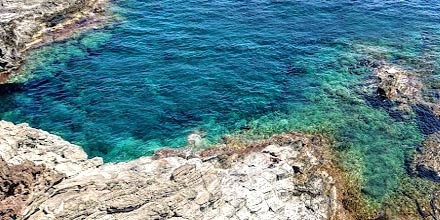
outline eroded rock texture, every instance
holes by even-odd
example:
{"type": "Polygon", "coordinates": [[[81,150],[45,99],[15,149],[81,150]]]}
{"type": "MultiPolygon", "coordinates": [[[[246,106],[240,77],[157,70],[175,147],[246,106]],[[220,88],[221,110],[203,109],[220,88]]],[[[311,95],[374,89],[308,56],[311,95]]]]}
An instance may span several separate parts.
{"type": "Polygon", "coordinates": [[[418,77],[396,66],[389,64],[384,63],[378,66],[374,71],[379,79],[378,89],[377,90],[379,95],[397,102],[408,104],[417,103],[421,103],[425,102],[423,99],[422,92],[423,84],[418,78],[418,77]]]}
{"type": "Polygon", "coordinates": [[[45,35],[43,40],[43,33],[48,32],[55,32],[61,27],[56,26],[66,20],[81,16],[85,17],[91,14],[101,12],[97,4],[98,0],[29,0],[25,1],[21,0],[0,0],[0,73],[5,73],[17,68],[24,57],[24,51],[33,45],[46,41],[49,42],[53,39],[48,39],[51,35],[45,35]],[[79,15],[74,13],[82,14],[79,15]]]}
{"type": "Polygon", "coordinates": [[[22,210],[30,200],[42,194],[48,189],[62,180],[64,176],[46,168],[42,165],[36,166],[32,162],[26,161],[19,165],[8,165],[4,160],[0,158],[0,215],[2,220],[16,219],[20,219],[21,217],[22,210]]]}
{"type": "Polygon", "coordinates": [[[57,136],[49,134],[50,133],[40,130],[32,129],[26,124],[15,125],[9,122],[1,121],[0,126],[0,157],[1,157],[10,164],[19,165],[29,160],[38,165],[42,165],[43,164],[49,168],[68,176],[72,176],[77,174],[88,168],[99,166],[103,164],[102,158],[87,159],[87,154],[78,146],[71,144],[57,136]]]}
{"type": "Polygon", "coordinates": [[[105,164],[97,163],[98,159],[87,160],[81,149],[43,131],[31,128],[25,124],[17,125],[0,121],[0,155],[10,164],[24,164],[24,157],[37,164],[43,164],[68,177],[57,184],[51,186],[38,196],[30,196],[20,214],[27,219],[148,219],[335,219],[339,208],[335,183],[336,179],[330,175],[329,168],[332,164],[325,154],[323,137],[306,135],[299,133],[290,133],[274,136],[269,139],[242,147],[224,145],[218,148],[213,148],[199,154],[193,154],[191,159],[179,157],[169,157],[165,156],[145,157],[125,163],[105,164]]]}
{"type": "Polygon", "coordinates": [[[420,154],[416,155],[415,162],[417,171],[418,171],[421,177],[427,178],[435,181],[440,182],[440,131],[429,136],[422,144],[420,148],[420,154]]]}
{"type": "Polygon", "coordinates": [[[433,133],[437,130],[439,130],[438,126],[438,122],[440,114],[440,100],[437,98],[440,93],[439,89],[428,88],[424,85],[429,78],[419,75],[414,72],[408,71],[396,65],[384,62],[378,62],[377,66],[374,68],[374,72],[378,79],[377,86],[377,94],[383,98],[391,100],[400,104],[398,109],[401,111],[411,111],[411,107],[417,114],[421,114],[425,117],[428,117],[426,123],[429,123],[437,129],[427,129],[429,133],[433,133]]]}

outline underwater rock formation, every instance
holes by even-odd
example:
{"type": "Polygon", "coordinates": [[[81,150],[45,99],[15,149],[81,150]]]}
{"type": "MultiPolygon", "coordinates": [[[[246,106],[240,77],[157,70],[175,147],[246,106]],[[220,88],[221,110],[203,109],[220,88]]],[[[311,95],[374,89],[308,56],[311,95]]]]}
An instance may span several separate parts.
{"type": "Polygon", "coordinates": [[[418,115],[419,126],[423,133],[428,135],[427,139],[423,142],[420,148],[420,154],[416,155],[414,162],[415,167],[420,177],[440,181],[440,165],[439,161],[440,157],[439,153],[440,147],[440,135],[439,131],[440,127],[440,103],[433,98],[427,97],[423,93],[425,88],[422,77],[394,65],[383,62],[375,68],[374,72],[378,78],[377,91],[378,95],[382,97],[393,101],[399,104],[398,110],[408,112],[413,111],[418,115]]]}
{"type": "Polygon", "coordinates": [[[438,132],[433,134],[428,136],[428,137],[422,144],[420,148],[420,154],[416,156],[415,161],[416,169],[421,177],[430,179],[436,181],[440,182],[440,132],[438,132]]]}
{"type": "Polygon", "coordinates": [[[375,83],[377,94],[384,100],[390,100],[393,105],[397,105],[396,111],[411,117],[415,116],[420,130],[427,136],[421,144],[413,158],[408,158],[408,172],[415,175],[410,178],[401,181],[400,186],[390,200],[383,204],[385,210],[395,210],[390,213],[384,211],[388,219],[440,219],[440,199],[439,201],[440,185],[440,110],[439,112],[440,103],[436,94],[439,94],[439,90],[435,88],[429,88],[429,75],[423,75],[407,70],[395,65],[380,61],[373,67],[373,72],[377,78],[375,83]]]}
{"type": "Polygon", "coordinates": [[[426,94],[425,91],[426,90],[423,77],[395,65],[384,62],[380,62],[373,70],[374,74],[376,75],[378,80],[377,85],[377,94],[383,98],[391,100],[400,104],[399,109],[402,111],[411,111],[411,106],[416,107],[415,111],[424,111],[424,112],[428,111],[438,119],[440,115],[440,100],[438,100],[434,97],[439,91],[430,94],[426,94]]]}
{"type": "Polygon", "coordinates": [[[98,0],[30,0],[26,1],[18,0],[0,0],[0,75],[1,81],[4,81],[8,74],[19,67],[24,58],[26,50],[35,46],[51,42],[60,38],[67,34],[66,32],[71,32],[79,27],[72,28],[75,26],[84,26],[86,22],[81,19],[92,18],[96,15],[103,12],[102,5],[102,1],[98,0]]]}
{"type": "Polygon", "coordinates": [[[0,212],[2,219],[12,215],[21,216],[26,219],[164,219],[331,219],[341,218],[342,213],[336,187],[338,180],[331,171],[333,165],[330,158],[325,154],[326,139],[320,136],[307,135],[300,133],[287,133],[273,136],[266,140],[254,142],[245,146],[225,145],[192,154],[191,159],[161,154],[150,157],[143,157],[133,161],[113,164],[102,164],[102,159],[87,159],[80,147],[71,144],[54,135],[32,128],[25,124],[15,125],[5,121],[0,121],[0,155],[8,165],[7,174],[3,174],[1,186],[11,181],[11,175],[23,176],[32,182],[7,195],[19,198],[20,203],[18,208],[13,207],[7,212],[0,212]]]}

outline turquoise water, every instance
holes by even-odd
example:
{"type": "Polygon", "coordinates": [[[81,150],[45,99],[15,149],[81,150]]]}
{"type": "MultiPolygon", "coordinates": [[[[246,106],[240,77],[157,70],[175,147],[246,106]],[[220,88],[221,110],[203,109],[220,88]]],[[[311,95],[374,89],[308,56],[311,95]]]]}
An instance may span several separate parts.
{"type": "Polygon", "coordinates": [[[160,147],[178,147],[186,145],[186,136],[195,131],[204,133],[206,144],[216,143],[223,134],[244,132],[255,138],[290,130],[327,133],[334,136],[346,167],[364,177],[364,192],[373,198],[381,199],[396,188],[400,177],[406,175],[405,162],[427,133],[416,115],[402,117],[390,108],[396,103],[379,101],[367,87],[366,80],[371,77],[371,71],[361,64],[366,60],[384,60],[418,72],[435,76],[439,73],[440,35],[440,6],[437,1],[299,1],[177,0],[127,0],[115,2],[110,11],[122,18],[107,28],[86,32],[67,41],[40,48],[32,52],[20,75],[16,77],[14,84],[0,86],[0,117],[17,123],[26,122],[35,127],[49,131],[83,147],[92,156],[100,156],[109,162],[127,160],[150,154],[160,147]]]}

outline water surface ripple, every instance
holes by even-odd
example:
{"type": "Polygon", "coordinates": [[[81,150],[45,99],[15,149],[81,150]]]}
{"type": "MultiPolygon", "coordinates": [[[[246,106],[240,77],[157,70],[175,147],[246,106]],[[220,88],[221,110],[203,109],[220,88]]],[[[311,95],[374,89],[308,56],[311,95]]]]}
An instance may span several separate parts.
{"type": "Polygon", "coordinates": [[[417,117],[406,119],[395,117],[383,108],[373,105],[366,99],[363,83],[372,74],[368,69],[356,66],[363,59],[380,59],[414,69],[426,68],[433,75],[438,73],[440,46],[439,40],[440,7],[437,1],[388,1],[248,0],[126,0],[115,2],[112,10],[123,19],[110,27],[85,33],[71,40],[40,48],[32,53],[23,70],[26,81],[0,88],[0,117],[17,123],[27,122],[34,126],[60,135],[71,142],[81,145],[92,156],[102,156],[107,161],[127,160],[150,154],[161,146],[176,147],[185,145],[187,135],[194,131],[203,131],[207,142],[214,143],[224,134],[238,132],[246,128],[251,135],[264,136],[283,131],[294,130],[327,132],[335,136],[338,148],[345,155],[344,164],[350,169],[360,172],[365,178],[365,192],[375,198],[379,198],[395,188],[401,175],[405,175],[404,165],[405,157],[417,147],[423,137],[418,127],[417,117]]]}

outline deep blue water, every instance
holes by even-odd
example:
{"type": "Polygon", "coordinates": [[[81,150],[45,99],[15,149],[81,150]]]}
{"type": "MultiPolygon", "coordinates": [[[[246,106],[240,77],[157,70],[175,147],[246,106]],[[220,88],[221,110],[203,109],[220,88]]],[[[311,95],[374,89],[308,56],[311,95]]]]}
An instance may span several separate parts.
{"type": "Polygon", "coordinates": [[[331,133],[335,137],[348,169],[361,173],[365,178],[365,192],[375,198],[381,198],[397,186],[399,177],[405,174],[404,158],[415,149],[424,136],[416,117],[400,118],[380,105],[374,105],[364,83],[371,74],[370,70],[359,65],[364,60],[383,60],[415,70],[428,72],[435,76],[438,72],[440,48],[440,4],[436,1],[339,1],[235,0],[127,0],[114,2],[111,11],[120,18],[109,27],[84,33],[70,40],[41,48],[32,52],[16,83],[0,88],[0,117],[17,123],[27,122],[34,126],[57,134],[72,142],[83,146],[90,156],[102,156],[107,161],[127,160],[150,154],[160,147],[179,147],[185,145],[187,135],[195,131],[204,131],[207,144],[216,143],[222,135],[244,131],[256,137],[262,137],[279,132],[294,130],[331,133]]]}

